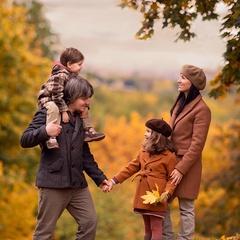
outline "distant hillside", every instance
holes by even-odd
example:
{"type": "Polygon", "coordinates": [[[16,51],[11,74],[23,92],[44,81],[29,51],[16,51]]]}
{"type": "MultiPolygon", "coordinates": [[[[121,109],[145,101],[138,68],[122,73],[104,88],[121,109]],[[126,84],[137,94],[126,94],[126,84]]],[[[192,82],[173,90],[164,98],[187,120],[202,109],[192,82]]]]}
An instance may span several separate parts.
{"type": "MultiPolygon", "coordinates": [[[[130,75],[107,74],[103,76],[96,73],[87,72],[85,76],[95,88],[95,93],[92,102],[92,114],[94,118],[101,119],[102,125],[104,122],[105,116],[108,115],[119,117],[123,115],[129,118],[132,111],[136,111],[143,117],[147,115],[150,112],[156,116],[160,116],[166,113],[169,117],[169,112],[178,94],[177,87],[177,81],[170,79],[152,77],[140,76],[136,74],[130,75]]],[[[228,97],[222,100],[210,98],[208,95],[210,88],[209,83],[206,88],[201,93],[210,107],[212,111],[212,120],[218,122],[224,122],[230,119],[238,119],[240,114],[237,105],[236,100],[239,96],[230,92],[228,97]]]]}

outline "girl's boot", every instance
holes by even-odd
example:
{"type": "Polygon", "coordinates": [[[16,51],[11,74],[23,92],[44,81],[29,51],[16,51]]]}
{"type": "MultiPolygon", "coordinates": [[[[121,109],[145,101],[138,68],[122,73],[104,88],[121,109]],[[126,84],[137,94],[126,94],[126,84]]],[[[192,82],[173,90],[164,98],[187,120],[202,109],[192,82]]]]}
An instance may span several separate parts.
{"type": "Polygon", "coordinates": [[[146,236],[145,234],[144,239],[145,240],[151,240],[151,236],[146,236]]]}

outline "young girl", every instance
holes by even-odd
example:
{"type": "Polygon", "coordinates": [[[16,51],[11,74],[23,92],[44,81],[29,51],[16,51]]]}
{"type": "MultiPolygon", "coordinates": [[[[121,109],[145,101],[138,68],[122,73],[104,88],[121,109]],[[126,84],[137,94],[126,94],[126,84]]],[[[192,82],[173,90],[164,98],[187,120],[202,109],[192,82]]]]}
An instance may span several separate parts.
{"type": "Polygon", "coordinates": [[[168,198],[172,195],[176,185],[172,184],[170,179],[170,175],[176,164],[176,160],[172,144],[168,138],[171,135],[172,131],[171,127],[163,120],[159,119],[151,119],[146,122],[146,131],[144,135],[145,139],[143,143],[143,147],[136,159],[132,160],[129,164],[113,177],[109,182],[109,186],[105,191],[110,191],[114,185],[123,182],[134,174],[139,173],[133,178],[138,180],[133,205],[133,211],[142,215],[145,228],[145,233],[144,240],[158,240],[162,239],[162,220],[166,211],[166,203],[168,198]],[[147,190],[150,192],[158,190],[158,194],[162,197],[161,202],[145,203],[147,202],[143,200],[147,190]]]}

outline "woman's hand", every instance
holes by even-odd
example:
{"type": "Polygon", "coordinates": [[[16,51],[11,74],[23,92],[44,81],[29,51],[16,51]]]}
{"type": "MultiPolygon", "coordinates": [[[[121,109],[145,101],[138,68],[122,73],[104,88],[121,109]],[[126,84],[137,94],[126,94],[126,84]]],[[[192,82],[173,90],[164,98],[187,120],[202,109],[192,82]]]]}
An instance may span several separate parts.
{"type": "Polygon", "coordinates": [[[170,176],[172,180],[172,182],[170,183],[177,185],[181,182],[183,175],[183,174],[176,169],[174,169],[171,174],[170,176]]]}

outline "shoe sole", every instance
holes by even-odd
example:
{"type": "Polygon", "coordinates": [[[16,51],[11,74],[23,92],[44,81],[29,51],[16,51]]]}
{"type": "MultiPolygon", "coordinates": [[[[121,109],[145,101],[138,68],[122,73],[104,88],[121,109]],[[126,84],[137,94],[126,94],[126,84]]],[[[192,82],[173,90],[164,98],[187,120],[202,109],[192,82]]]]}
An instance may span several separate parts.
{"type": "Polygon", "coordinates": [[[105,136],[100,136],[102,137],[88,138],[84,139],[84,142],[88,142],[99,141],[105,138],[105,136]]]}

